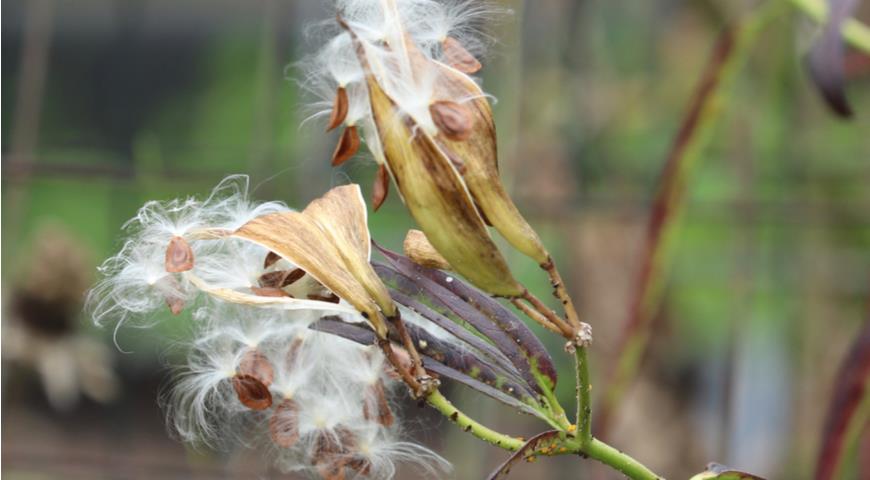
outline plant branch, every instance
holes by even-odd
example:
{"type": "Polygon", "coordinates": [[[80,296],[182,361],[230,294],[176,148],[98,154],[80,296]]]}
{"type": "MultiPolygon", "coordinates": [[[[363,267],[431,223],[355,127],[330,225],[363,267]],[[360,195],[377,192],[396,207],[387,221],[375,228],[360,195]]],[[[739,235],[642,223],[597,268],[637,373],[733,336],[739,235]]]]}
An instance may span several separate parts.
{"type": "Polygon", "coordinates": [[[578,429],[577,435],[583,447],[587,446],[592,439],[591,428],[591,387],[586,349],[585,347],[580,347],[575,350],[576,384],[577,414],[576,412],[577,429],[578,429]]]}
{"type": "Polygon", "coordinates": [[[528,289],[524,289],[521,298],[529,303],[534,309],[536,311],[542,315],[552,324],[558,328],[561,335],[569,339],[573,339],[575,329],[569,325],[560,317],[542,301],[533,294],[528,289]]]}
{"type": "Polygon", "coordinates": [[[628,477],[634,480],[658,480],[662,478],[650,470],[642,464],[630,456],[607,444],[595,438],[591,438],[587,447],[581,451],[588,456],[617,470],[628,477]]]}
{"type": "Polygon", "coordinates": [[[553,257],[549,257],[548,262],[540,265],[548,274],[551,284],[554,290],[553,295],[562,303],[565,313],[567,319],[576,330],[580,330],[580,321],[572,300],[565,287],[564,282],[552,258],[553,257]]]}
{"type": "Polygon", "coordinates": [[[519,438],[509,436],[491,429],[477,422],[462,412],[437,390],[426,396],[427,403],[465,431],[480,439],[500,448],[511,451],[515,451],[521,448],[525,442],[519,438]]]}
{"type": "Polygon", "coordinates": [[[510,300],[513,305],[528,317],[545,328],[559,335],[562,335],[562,331],[546,317],[519,298],[513,298],[510,300]]]}

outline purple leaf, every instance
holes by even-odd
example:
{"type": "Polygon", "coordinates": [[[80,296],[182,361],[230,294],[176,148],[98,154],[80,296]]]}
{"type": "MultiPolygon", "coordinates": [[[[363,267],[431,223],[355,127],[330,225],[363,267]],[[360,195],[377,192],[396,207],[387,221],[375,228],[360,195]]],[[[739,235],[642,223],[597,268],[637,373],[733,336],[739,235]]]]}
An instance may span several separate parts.
{"type": "Polygon", "coordinates": [[[818,40],[810,52],[808,60],[808,65],[811,76],[818,89],[830,108],[837,114],[845,118],[851,117],[853,113],[845,94],[845,48],[843,43],[841,31],[843,23],[850,16],[857,6],[856,0],[828,0],[828,20],[818,40]]]}
{"type": "MultiPolygon", "coordinates": [[[[519,373],[506,356],[480,337],[476,335],[412,297],[394,289],[390,289],[390,294],[394,301],[416,312],[420,315],[446,331],[472,348],[476,349],[506,371],[519,375],[519,373]]],[[[389,277],[389,280],[399,280],[398,276],[402,276],[397,272],[388,272],[382,269],[375,268],[382,277],[389,277]]]]}
{"type": "MultiPolygon", "coordinates": [[[[549,389],[556,385],[556,375],[551,358],[541,343],[528,327],[509,310],[490,297],[466,284],[457,278],[436,270],[420,266],[403,256],[374,244],[397,271],[412,283],[414,289],[427,297],[430,302],[453,313],[450,317],[456,317],[466,322],[496,345],[516,367],[529,384],[539,391],[535,377],[532,372],[532,367],[550,382],[549,389]]],[[[400,287],[410,288],[407,284],[400,287]]]]}
{"type": "Polygon", "coordinates": [[[488,480],[496,480],[504,477],[508,475],[512,467],[521,459],[533,457],[535,452],[549,442],[554,442],[558,439],[560,432],[556,430],[549,430],[536,435],[531,438],[516,451],[509,456],[496,470],[489,475],[488,480]]]}
{"type": "MultiPolygon", "coordinates": [[[[467,357],[460,356],[456,350],[448,350],[449,354],[445,356],[434,348],[430,349],[428,345],[421,352],[425,370],[440,376],[457,382],[525,413],[544,418],[532,405],[535,401],[531,393],[520,385],[503,383],[497,388],[478,379],[483,378],[494,379],[500,375],[484,364],[477,364],[467,357]],[[473,365],[477,379],[460,370],[468,367],[473,365]],[[434,353],[435,357],[429,356],[434,353]]],[[[373,344],[376,338],[372,330],[361,324],[350,324],[333,317],[324,317],[309,328],[334,335],[365,345],[373,344]]],[[[406,326],[417,344],[426,333],[411,324],[406,326]]],[[[429,336],[425,342],[437,346],[437,340],[429,336]]]]}

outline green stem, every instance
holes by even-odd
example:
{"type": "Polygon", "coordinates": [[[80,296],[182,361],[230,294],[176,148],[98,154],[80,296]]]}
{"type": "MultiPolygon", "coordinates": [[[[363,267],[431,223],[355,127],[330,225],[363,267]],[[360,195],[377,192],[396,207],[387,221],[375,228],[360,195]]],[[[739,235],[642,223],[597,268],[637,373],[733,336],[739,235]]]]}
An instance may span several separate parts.
{"type": "Polygon", "coordinates": [[[576,386],[577,408],[576,418],[577,420],[578,436],[581,442],[581,446],[586,446],[592,441],[591,426],[591,403],[590,394],[591,388],[586,348],[584,347],[578,347],[575,352],[575,360],[577,380],[576,386]]]}
{"type": "Polygon", "coordinates": [[[551,418],[556,423],[555,427],[563,431],[570,428],[571,424],[565,412],[548,383],[541,378],[541,374],[534,370],[532,370],[532,374],[537,380],[549,408],[551,418]]]}
{"type": "MultiPolygon", "coordinates": [[[[870,28],[853,18],[850,18],[845,20],[842,26],[842,34],[844,39],[849,45],[866,53],[870,54],[870,28]]],[[[802,11],[813,20],[819,23],[825,23],[827,16],[827,5],[822,0],[789,0],[794,7],[802,11]]]]}
{"type": "Polygon", "coordinates": [[[590,457],[615,469],[633,480],[658,480],[662,478],[630,456],[595,438],[591,438],[589,444],[581,451],[590,457]]]}
{"type": "Polygon", "coordinates": [[[465,431],[470,433],[476,437],[493,445],[507,450],[514,451],[520,448],[524,445],[524,441],[520,439],[495,431],[477,422],[462,412],[437,390],[430,394],[426,399],[430,405],[465,431]]]}

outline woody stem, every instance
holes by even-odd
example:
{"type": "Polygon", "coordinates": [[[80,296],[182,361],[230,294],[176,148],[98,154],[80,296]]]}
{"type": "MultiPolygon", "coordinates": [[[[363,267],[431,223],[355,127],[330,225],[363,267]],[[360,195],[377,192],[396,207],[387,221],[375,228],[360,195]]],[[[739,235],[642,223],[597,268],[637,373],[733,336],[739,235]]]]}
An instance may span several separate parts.
{"type": "Polygon", "coordinates": [[[395,350],[393,350],[391,342],[387,339],[383,339],[379,338],[377,341],[379,347],[380,347],[388,361],[396,370],[406,385],[414,392],[418,392],[420,389],[420,385],[413,374],[408,370],[396,354],[395,350]]]}

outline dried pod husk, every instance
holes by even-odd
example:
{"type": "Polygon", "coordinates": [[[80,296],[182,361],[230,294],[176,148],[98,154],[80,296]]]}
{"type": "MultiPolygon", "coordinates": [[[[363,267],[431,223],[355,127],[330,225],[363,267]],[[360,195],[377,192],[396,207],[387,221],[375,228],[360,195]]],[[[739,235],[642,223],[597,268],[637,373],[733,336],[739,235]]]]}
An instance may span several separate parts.
{"type": "Polygon", "coordinates": [[[430,243],[422,231],[412,229],[408,231],[403,243],[403,249],[406,256],[416,263],[425,267],[446,270],[451,270],[451,266],[447,261],[430,243]]]}
{"type": "Polygon", "coordinates": [[[165,270],[170,273],[179,273],[191,270],[194,265],[194,257],[193,250],[185,239],[179,236],[174,236],[170,241],[165,254],[165,270]]]}
{"type": "Polygon", "coordinates": [[[365,317],[382,338],[386,336],[387,328],[384,316],[393,316],[396,310],[386,288],[374,272],[369,262],[371,247],[364,202],[358,185],[348,185],[331,189],[326,195],[314,201],[302,212],[285,212],[266,215],[253,219],[234,232],[233,236],[253,242],[271,250],[296,265],[339,297],[347,301],[365,317]]]}
{"type": "Polygon", "coordinates": [[[290,448],[296,444],[300,437],[298,426],[298,406],[292,399],[285,399],[276,407],[269,421],[269,430],[272,441],[278,446],[282,448],[290,448]]]}
{"type": "Polygon", "coordinates": [[[268,408],[272,405],[272,396],[267,385],[251,375],[238,374],[232,378],[232,384],[240,402],[247,407],[253,410],[264,410],[268,408]]]}
{"type": "Polygon", "coordinates": [[[274,379],[274,369],[269,358],[256,348],[248,348],[242,355],[237,368],[237,373],[243,375],[247,375],[255,378],[268,387],[274,379]]]}
{"type": "Polygon", "coordinates": [[[506,262],[491,238],[456,169],[428,134],[414,124],[412,120],[401,116],[395,104],[381,88],[373,76],[369,74],[367,82],[373,115],[384,152],[384,156],[405,204],[432,244],[459,272],[477,286],[494,294],[511,297],[521,295],[522,289],[511,273],[506,262]]]}
{"type": "Polygon", "coordinates": [[[470,98],[463,106],[472,119],[472,129],[465,138],[455,139],[448,136],[439,137],[435,139],[439,146],[449,155],[463,160],[462,178],[468,191],[488,221],[514,248],[533,259],[539,264],[546,263],[549,256],[538,235],[527,222],[519,211],[506,191],[500,179],[497,162],[496,131],[491,107],[479,86],[467,76],[445,65],[433,62],[440,72],[435,88],[437,96],[445,98],[470,98]]]}

